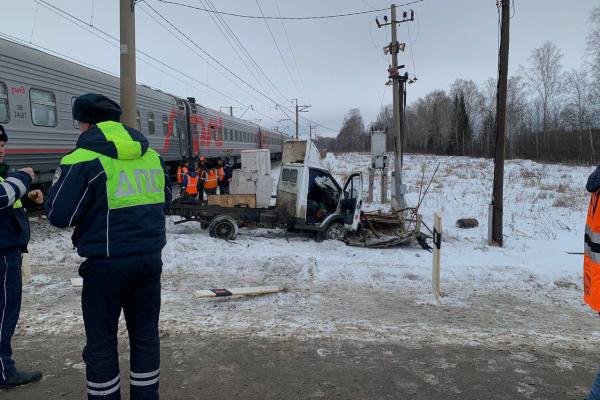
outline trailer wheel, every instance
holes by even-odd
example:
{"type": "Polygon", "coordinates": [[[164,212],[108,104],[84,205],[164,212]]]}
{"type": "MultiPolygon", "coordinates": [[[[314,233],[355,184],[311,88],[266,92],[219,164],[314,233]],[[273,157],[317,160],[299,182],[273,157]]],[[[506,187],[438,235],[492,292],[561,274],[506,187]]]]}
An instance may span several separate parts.
{"type": "Polygon", "coordinates": [[[339,222],[332,222],[326,227],[324,231],[318,233],[318,237],[319,241],[326,240],[338,240],[343,241],[346,236],[346,230],[343,224],[339,222]]]}
{"type": "Polygon", "coordinates": [[[208,228],[210,236],[216,238],[227,240],[233,240],[237,237],[238,233],[238,226],[235,220],[231,216],[225,215],[219,215],[212,220],[208,228]]]}

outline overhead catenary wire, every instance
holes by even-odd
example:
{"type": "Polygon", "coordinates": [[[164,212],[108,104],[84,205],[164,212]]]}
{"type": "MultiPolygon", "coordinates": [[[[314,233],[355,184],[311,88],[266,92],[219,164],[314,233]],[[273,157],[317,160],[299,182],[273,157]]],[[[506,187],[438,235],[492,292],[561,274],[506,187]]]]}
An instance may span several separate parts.
{"type": "MultiPolygon", "coordinates": [[[[76,25],[109,44],[116,47],[120,46],[114,42],[119,43],[119,39],[112,35],[94,26],[90,26],[88,23],[73,15],[43,0],[35,0],[40,4],[55,14],[68,21],[76,25]]],[[[137,52],[141,55],[148,58],[157,63],[201,85],[223,97],[223,98],[234,102],[241,105],[245,105],[238,100],[203,82],[184,72],[179,70],[164,62],[138,49],[137,52]]],[[[162,70],[142,59],[141,61],[155,68],[159,71],[164,73],[166,72],[162,70]]],[[[112,73],[110,74],[116,76],[116,75],[112,73]]],[[[183,82],[188,84],[190,82],[183,82]]]]}
{"type": "MultiPolygon", "coordinates": [[[[138,7],[141,11],[152,19],[160,26],[164,29],[187,48],[196,55],[202,60],[209,66],[210,65],[209,61],[192,46],[183,40],[169,29],[163,22],[158,19],[148,11],[142,7],[138,7]]],[[[219,69],[215,68],[215,70],[221,74],[225,78],[229,80],[239,88],[250,97],[257,99],[254,94],[248,92],[245,88],[241,87],[228,75],[219,69]]],[[[246,105],[243,106],[246,107],[246,105]]]]}
{"type": "MultiPolygon", "coordinates": [[[[248,15],[236,13],[220,11],[216,11],[201,7],[194,6],[192,5],[169,0],[155,0],[162,3],[180,6],[200,11],[216,13],[229,16],[242,18],[253,19],[284,20],[309,20],[328,19],[348,17],[374,13],[388,10],[388,8],[376,9],[347,13],[329,15],[313,16],[268,16],[248,15]]],[[[425,1],[423,0],[415,0],[413,1],[398,5],[398,7],[403,7],[425,1]]]]}
{"type": "MultiPolygon", "coordinates": [[[[279,55],[288,74],[298,94],[300,90],[290,70],[286,60],[271,28],[268,21],[264,18],[264,22],[269,32],[275,46],[279,55]]],[[[257,6],[261,14],[264,15],[259,0],[255,0],[257,6]]]]}
{"type": "MultiPolygon", "coordinates": [[[[226,30],[250,63],[261,77],[272,92],[278,99],[285,102],[287,98],[272,81],[245,46],[221,14],[213,14],[216,18],[226,30]]],[[[207,4],[214,10],[218,10],[212,2],[211,0],[206,0],[207,4]]]]}
{"type": "MultiPolygon", "coordinates": [[[[281,25],[282,25],[286,40],[290,49],[290,52],[295,65],[299,80],[303,90],[304,91],[303,96],[306,100],[308,92],[306,88],[302,74],[298,65],[297,58],[296,59],[294,48],[291,43],[286,26],[285,22],[282,20],[280,20],[281,25]]],[[[274,0],[278,15],[281,16],[281,12],[279,7],[278,0],[274,0]]],[[[307,99],[310,100],[310,98],[307,99]]]]}
{"type": "MultiPolygon", "coordinates": [[[[159,17],[169,24],[175,30],[222,68],[235,77],[255,92],[270,102],[276,105],[281,112],[289,119],[289,115],[286,111],[291,113],[290,109],[273,99],[273,98],[257,89],[203,49],[197,43],[168,20],[162,14],[158,13],[159,17]]],[[[57,15],[86,30],[95,36],[108,43],[114,45],[106,38],[109,38],[114,41],[119,42],[118,38],[94,26],[90,26],[87,22],[64,10],[44,0],[35,0],[38,4],[42,4],[48,9],[57,15]]],[[[165,67],[182,75],[198,83],[223,97],[223,99],[228,99],[238,104],[246,106],[247,105],[209,85],[195,78],[148,54],[138,50],[138,53],[154,61],[159,63],[165,67]]],[[[339,131],[305,117],[301,116],[302,119],[332,132],[339,131]]],[[[148,3],[142,0],[148,7],[152,8],[148,3]]],[[[160,72],[165,72],[159,69],[160,72]]],[[[150,63],[148,64],[155,67],[150,63]]]]}
{"type": "MultiPolygon", "coordinates": [[[[279,107],[281,111],[285,110],[291,112],[287,107],[281,104],[268,95],[262,92],[255,87],[210,54],[205,50],[195,41],[154,8],[145,0],[141,0],[150,8],[163,20],[203,53],[225,70],[242,82],[245,85],[272,103],[279,107]]],[[[338,130],[331,128],[317,122],[311,120],[305,117],[300,117],[303,119],[330,131],[337,132],[338,130]]]]}

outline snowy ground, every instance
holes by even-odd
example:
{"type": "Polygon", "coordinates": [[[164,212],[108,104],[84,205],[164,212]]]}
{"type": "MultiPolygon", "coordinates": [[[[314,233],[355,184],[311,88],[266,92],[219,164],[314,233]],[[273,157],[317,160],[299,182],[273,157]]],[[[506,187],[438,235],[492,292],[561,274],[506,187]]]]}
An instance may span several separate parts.
{"type": "MultiPolygon", "coordinates": [[[[441,211],[444,221],[441,305],[431,295],[431,254],[417,247],[377,250],[348,247],[337,241],[318,243],[307,237],[290,235],[290,243],[276,230],[243,231],[235,243],[213,239],[196,224],[173,225],[177,217],[170,217],[168,223],[168,246],[164,249],[163,298],[161,329],[165,336],[181,334],[200,335],[216,332],[234,337],[247,336],[310,339],[332,339],[400,343],[414,349],[426,344],[470,346],[484,346],[497,349],[525,346],[543,351],[558,349],[589,350],[600,346],[600,323],[582,303],[582,256],[570,255],[566,251],[582,251],[583,230],[588,197],[583,187],[591,168],[540,164],[528,161],[508,161],[505,175],[505,248],[487,246],[487,214],[492,182],[492,163],[487,160],[456,157],[408,156],[405,160],[405,177],[411,203],[416,203],[423,170],[427,181],[439,161],[440,169],[420,210],[431,227],[433,211],[441,211]],[[193,291],[200,288],[281,285],[288,289],[286,293],[257,298],[205,300],[192,298],[193,291]],[[476,217],[481,224],[477,229],[463,230],[454,227],[454,222],[460,217],[476,217]]],[[[79,260],[70,243],[70,232],[50,228],[44,219],[33,218],[31,246],[33,281],[26,287],[18,334],[48,334],[67,335],[81,331],[80,289],[70,287],[69,278],[76,277],[79,260]]],[[[367,171],[369,156],[357,154],[327,155],[325,161],[342,183],[352,170],[367,171]]],[[[572,368],[566,359],[558,368],[572,368]]],[[[525,349],[520,356],[531,357],[525,349]]]]}

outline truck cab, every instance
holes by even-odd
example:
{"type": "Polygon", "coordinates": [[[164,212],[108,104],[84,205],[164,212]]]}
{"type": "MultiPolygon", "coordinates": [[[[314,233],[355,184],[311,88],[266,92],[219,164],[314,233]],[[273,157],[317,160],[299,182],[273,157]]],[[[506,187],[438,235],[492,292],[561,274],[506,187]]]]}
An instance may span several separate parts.
{"type": "Polygon", "coordinates": [[[276,211],[279,222],[284,223],[296,229],[316,231],[321,239],[342,239],[347,231],[355,231],[359,228],[362,203],[362,174],[353,172],[342,187],[331,174],[322,164],[316,146],[312,141],[302,140],[289,140],[283,143],[282,165],[277,188],[277,194],[276,211]]]}

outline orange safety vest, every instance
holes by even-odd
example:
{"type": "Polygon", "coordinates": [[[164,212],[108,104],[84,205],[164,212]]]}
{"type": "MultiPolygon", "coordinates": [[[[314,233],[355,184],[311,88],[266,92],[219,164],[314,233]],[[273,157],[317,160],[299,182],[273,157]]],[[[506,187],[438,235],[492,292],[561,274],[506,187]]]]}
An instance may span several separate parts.
{"type": "Polygon", "coordinates": [[[177,181],[180,185],[183,181],[183,177],[188,173],[188,168],[184,166],[180,166],[177,170],[177,181]]]}
{"type": "Polygon", "coordinates": [[[185,190],[187,194],[192,195],[196,195],[198,192],[198,176],[193,177],[189,175],[187,175],[187,185],[185,190]]]}
{"type": "Polygon", "coordinates": [[[217,188],[217,181],[218,179],[216,170],[213,168],[208,171],[204,171],[204,188],[207,189],[213,189],[217,188]]]}
{"type": "Polygon", "coordinates": [[[585,231],[584,260],[584,301],[594,310],[600,312],[600,209],[598,209],[600,205],[600,190],[592,194],[588,209],[585,231]]]}
{"type": "Polygon", "coordinates": [[[223,167],[219,167],[217,172],[218,174],[218,178],[219,182],[222,182],[224,180],[225,176],[224,169],[223,167]]]}

